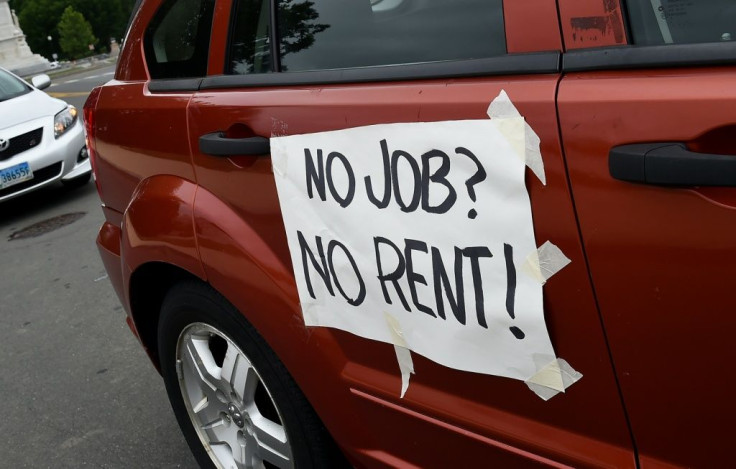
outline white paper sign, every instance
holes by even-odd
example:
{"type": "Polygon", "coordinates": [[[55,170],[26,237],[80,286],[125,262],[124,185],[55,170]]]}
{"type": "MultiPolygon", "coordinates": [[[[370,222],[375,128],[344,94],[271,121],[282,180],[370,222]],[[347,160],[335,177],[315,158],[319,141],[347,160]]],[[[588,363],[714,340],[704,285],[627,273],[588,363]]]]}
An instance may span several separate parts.
{"type": "MultiPolygon", "coordinates": [[[[556,358],[544,321],[542,284],[520,270],[528,255],[537,250],[529,198],[524,182],[525,166],[507,126],[503,129],[490,119],[428,123],[385,124],[330,132],[271,138],[271,152],[279,197],[305,322],[309,326],[334,327],[365,338],[403,346],[449,368],[526,380],[556,358]]],[[[523,143],[523,118],[517,130],[523,143]]]]}

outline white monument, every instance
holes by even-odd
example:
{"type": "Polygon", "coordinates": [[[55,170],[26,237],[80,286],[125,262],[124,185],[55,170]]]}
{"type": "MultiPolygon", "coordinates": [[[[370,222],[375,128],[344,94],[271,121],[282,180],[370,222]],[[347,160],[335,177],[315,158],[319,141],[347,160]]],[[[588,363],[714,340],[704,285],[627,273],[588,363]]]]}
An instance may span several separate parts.
{"type": "Polygon", "coordinates": [[[37,73],[45,70],[49,68],[49,64],[46,59],[37,54],[33,54],[25,40],[25,36],[22,31],[18,22],[17,16],[9,9],[8,0],[0,0],[0,66],[22,75],[37,73]]]}

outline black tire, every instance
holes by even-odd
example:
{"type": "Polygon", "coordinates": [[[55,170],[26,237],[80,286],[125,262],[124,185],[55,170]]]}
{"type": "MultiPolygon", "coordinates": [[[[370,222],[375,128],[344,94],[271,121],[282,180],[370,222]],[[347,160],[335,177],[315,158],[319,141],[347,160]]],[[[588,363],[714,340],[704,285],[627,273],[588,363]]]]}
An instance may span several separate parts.
{"type": "MultiPolygon", "coordinates": [[[[219,333],[236,345],[234,349],[242,353],[256,371],[259,386],[265,386],[265,399],[262,390],[253,392],[256,396],[252,401],[257,405],[259,418],[269,413],[283,428],[290,446],[291,460],[296,468],[346,467],[345,461],[328,432],[282,363],[255,329],[224,297],[204,283],[193,281],[179,284],[172,288],[164,299],[158,328],[158,348],[161,368],[168,395],[177,420],[190,447],[201,467],[213,467],[214,450],[208,452],[202,441],[209,438],[205,430],[194,429],[201,416],[184,402],[191,402],[191,393],[197,393],[197,375],[190,372],[201,367],[203,362],[187,361],[186,351],[196,343],[205,345],[213,358],[218,353],[225,357],[224,347],[233,348],[230,343],[206,337],[210,327],[216,330],[214,337],[219,337],[219,333]],[[176,370],[180,337],[183,351],[181,357],[186,363],[179,365],[179,371],[190,378],[180,380],[176,370]],[[270,397],[276,413],[257,402],[259,394],[262,403],[270,397]],[[189,366],[188,371],[182,371],[182,366],[189,366]]],[[[221,432],[239,431],[236,440],[240,443],[246,429],[252,429],[250,417],[246,417],[245,428],[239,414],[227,413],[220,412],[228,426],[238,423],[240,429],[231,426],[221,432]]],[[[218,394],[218,401],[211,412],[219,411],[219,406],[227,405],[218,394]]],[[[214,445],[219,451],[232,446],[214,445]]],[[[234,378],[238,371],[233,371],[230,382],[239,381],[234,378]]],[[[234,385],[230,393],[237,403],[235,392],[234,385]]],[[[216,365],[222,367],[224,363],[215,359],[216,365]]],[[[247,454],[249,446],[243,443],[247,454]]],[[[243,395],[248,394],[243,385],[243,395]]],[[[272,464],[265,467],[279,467],[272,464]]]]}

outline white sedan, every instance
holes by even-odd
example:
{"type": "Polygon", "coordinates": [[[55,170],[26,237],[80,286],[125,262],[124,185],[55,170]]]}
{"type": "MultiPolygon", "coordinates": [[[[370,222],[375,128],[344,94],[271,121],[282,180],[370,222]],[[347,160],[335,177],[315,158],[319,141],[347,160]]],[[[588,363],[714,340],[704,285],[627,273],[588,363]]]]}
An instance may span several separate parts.
{"type": "Polygon", "coordinates": [[[85,184],[91,177],[91,168],[85,141],[85,132],[76,108],[41,91],[50,85],[50,79],[46,74],[32,78],[33,86],[0,67],[0,202],[60,181],[66,185],[75,186],[85,184]]]}

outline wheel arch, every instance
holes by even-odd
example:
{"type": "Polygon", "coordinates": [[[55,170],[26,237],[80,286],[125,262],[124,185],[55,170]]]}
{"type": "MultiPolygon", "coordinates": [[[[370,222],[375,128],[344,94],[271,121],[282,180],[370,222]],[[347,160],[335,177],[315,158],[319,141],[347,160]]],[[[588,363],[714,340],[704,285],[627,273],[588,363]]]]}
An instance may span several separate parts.
{"type": "Polygon", "coordinates": [[[348,361],[332,330],[305,326],[291,266],[278,258],[273,250],[272,241],[261,237],[253,227],[228,205],[194,182],[176,176],[159,175],[141,181],[122,218],[121,255],[123,289],[130,315],[129,322],[156,367],[160,370],[158,351],[158,330],[161,307],[168,291],[176,284],[191,279],[206,283],[230,302],[254,327],[276,353],[329,430],[346,448],[342,430],[352,421],[338,409],[350,406],[354,398],[341,374],[348,361]]]}
{"type": "Polygon", "coordinates": [[[155,367],[160,373],[160,363],[158,353],[158,328],[161,309],[164,299],[171,288],[180,283],[190,280],[203,280],[190,272],[178,266],[162,262],[149,262],[138,267],[131,276],[129,282],[129,297],[131,314],[139,339],[146,350],[155,367]]]}
{"type": "Polygon", "coordinates": [[[360,439],[354,436],[363,432],[353,428],[353,418],[341,410],[355,404],[350,381],[346,379],[343,372],[350,362],[337,336],[345,333],[324,327],[309,327],[305,324],[291,264],[278,255],[277,240],[265,236],[255,228],[255,220],[249,220],[213,193],[200,186],[197,193],[195,207],[195,222],[201,259],[210,286],[230,302],[255,329],[276,354],[329,431],[342,448],[354,447],[360,439]],[[352,428],[350,437],[346,430],[352,428]]]}
{"type": "Polygon", "coordinates": [[[141,342],[155,366],[159,369],[157,346],[157,331],[160,308],[167,291],[174,285],[186,279],[206,280],[197,249],[193,218],[193,205],[197,187],[194,182],[176,176],[158,175],[140,181],[123,215],[121,225],[121,245],[120,250],[122,273],[122,287],[130,316],[129,323],[141,342]]]}

